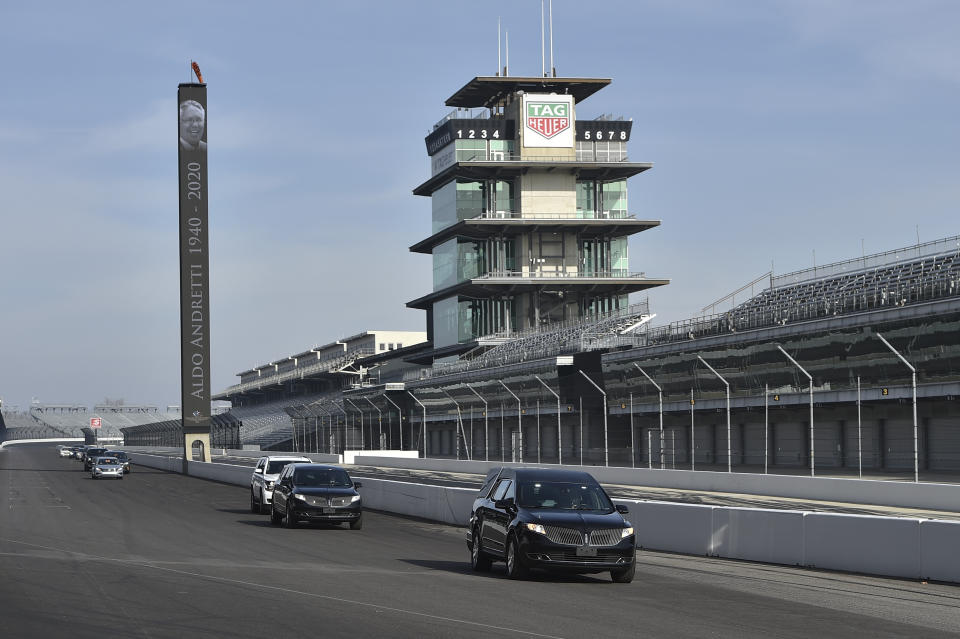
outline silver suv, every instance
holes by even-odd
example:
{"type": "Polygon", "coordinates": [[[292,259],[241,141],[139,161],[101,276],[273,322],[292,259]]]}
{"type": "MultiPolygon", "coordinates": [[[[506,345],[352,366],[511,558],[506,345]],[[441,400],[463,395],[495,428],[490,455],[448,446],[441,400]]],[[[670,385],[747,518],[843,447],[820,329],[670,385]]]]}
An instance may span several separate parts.
{"type": "Polygon", "coordinates": [[[312,463],[311,459],[301,456],[280,455],[278,456],[266,456],[259,459],[251,477],[250,504],[250,509],[252,513],[266,514],[270,512],[272,500],[274,485],[282,469],[289,463],[300,462],[312,463]]]}

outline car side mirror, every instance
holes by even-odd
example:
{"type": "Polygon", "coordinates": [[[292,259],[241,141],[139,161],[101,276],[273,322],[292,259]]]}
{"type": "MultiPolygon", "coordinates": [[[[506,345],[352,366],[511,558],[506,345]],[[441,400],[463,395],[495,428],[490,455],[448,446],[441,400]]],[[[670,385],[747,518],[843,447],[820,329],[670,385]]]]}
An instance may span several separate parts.
{"type": "Polygon", "coordinates": [[[627,506],[622,504],[616,504],[615,507],[616,511],[621,514],[628,514],[629,510],[627,506]]]}
{"type": "Polygon", "coordinates": [[[255,474],[263,474],[263,469],[261,468],[256,468],[254,471],[255,474]]]}
{"type": "Polygon", "coordinates": [[[358,489],[362,487],[362,483],[357,481],[356,480],[353,484],[355,489],[358,489]]]}
{"type": "Polygon", "coordinates": [[[504,510],[509,512],[515,510],[516,508],[513,498],[507,498],[494,501],[494,506],[495,508],[504,510]]]}

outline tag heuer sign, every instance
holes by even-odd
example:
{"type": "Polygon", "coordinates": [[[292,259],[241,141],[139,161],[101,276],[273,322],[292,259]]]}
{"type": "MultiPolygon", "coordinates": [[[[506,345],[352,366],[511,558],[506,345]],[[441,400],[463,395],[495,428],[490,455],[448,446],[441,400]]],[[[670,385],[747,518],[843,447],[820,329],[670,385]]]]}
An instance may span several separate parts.
{"type": "Polygon", "coordinates": [[[573,97],[568,95],[539,95],[529,94],[524,96],[523,106],[524,112],[524,139],[523,146],[528,147],[573,147],[573,97]]]}
{"type": "Polygon", "coordinates": [[[527,126],[536,131],[546,138],[551,138],[564,130],[568,129],[570,125],[569,110],[569,105],[565,103],[539,102],[529,101],[526,105],[526,114],[527,126]]]}

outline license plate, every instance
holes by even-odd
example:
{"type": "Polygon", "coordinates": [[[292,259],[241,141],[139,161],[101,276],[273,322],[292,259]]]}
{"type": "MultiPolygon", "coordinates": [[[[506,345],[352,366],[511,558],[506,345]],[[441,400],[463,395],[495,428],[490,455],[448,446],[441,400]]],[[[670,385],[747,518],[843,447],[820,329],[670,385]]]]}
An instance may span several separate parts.
{"type": "Polygon", "coordinates": [[[583,557],[597,557],[597,549],[593,547],[585,546],[578,546],[576,550],[576,555],[583,557]]]}
{"type": "Polygon", "coordinates": [[[325,514],[336,514],[337,512],[338,511],[334,508],[323,508],[322,511],[325,514]]]}

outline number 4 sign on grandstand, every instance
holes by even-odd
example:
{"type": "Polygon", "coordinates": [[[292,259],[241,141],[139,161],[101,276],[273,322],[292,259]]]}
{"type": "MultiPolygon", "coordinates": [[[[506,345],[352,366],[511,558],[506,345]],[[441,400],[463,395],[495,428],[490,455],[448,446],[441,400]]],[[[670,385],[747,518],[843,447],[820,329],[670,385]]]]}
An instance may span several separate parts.
{"type": "Polygon", "coordinates": [[[90,427],[94,429],[102,428],[102,421],[100,417],[90,417],[90,427]]]}

